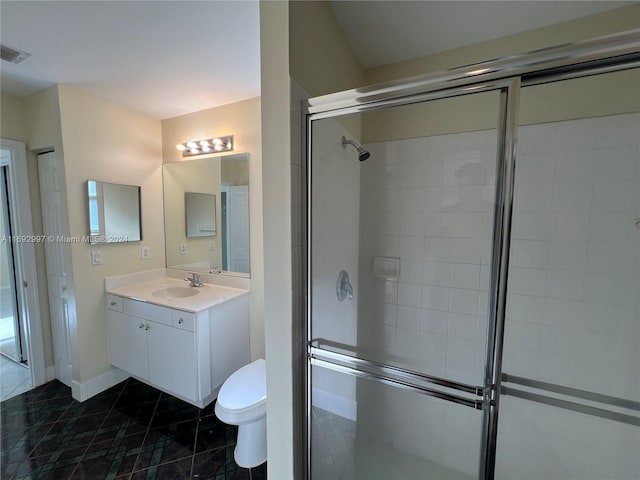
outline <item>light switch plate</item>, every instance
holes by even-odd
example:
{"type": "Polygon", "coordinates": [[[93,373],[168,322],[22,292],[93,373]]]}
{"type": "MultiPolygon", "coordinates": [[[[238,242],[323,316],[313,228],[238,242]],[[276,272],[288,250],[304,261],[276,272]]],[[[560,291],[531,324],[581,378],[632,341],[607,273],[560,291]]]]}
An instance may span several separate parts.
{"type": "Polygon", "coordinates": [[[209,245],[209,249],[210,251],[214,251],[216,247],[216,242],[215,240],[211,240],[209,245]]]}
{"type": "Polygon", "coordinates": [[[185,243],[180,243],[180,253],[181,255],[185,255],[187,252],[187,244],[185,243]]]}
{"type": "Polygon", "coordinates": [[[91,253],[91,265],[93,266],[102,265],[102,258],[101,251],[99,250],[92,250],[91,253]]]}
{"type": "Polygon", "coordinates": [[[142,246],[141,249],[141,258],[144,259],[149,259],[150,257],[150,250],[148,246],[142,246]]]}

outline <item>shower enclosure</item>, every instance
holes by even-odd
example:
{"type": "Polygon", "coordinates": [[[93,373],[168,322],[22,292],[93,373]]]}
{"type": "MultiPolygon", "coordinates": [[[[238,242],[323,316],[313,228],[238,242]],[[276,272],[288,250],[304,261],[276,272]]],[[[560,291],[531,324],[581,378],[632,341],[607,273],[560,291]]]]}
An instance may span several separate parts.
{"type": "Polygon", "coordinates": [[[415,78],[309,100],[307,120],[306,268],[307,272],[307,475],[311,480],[528,479],[640,479],[640,158],[640,32],[634,32],[449,71],[444,74],[415,78]]]}

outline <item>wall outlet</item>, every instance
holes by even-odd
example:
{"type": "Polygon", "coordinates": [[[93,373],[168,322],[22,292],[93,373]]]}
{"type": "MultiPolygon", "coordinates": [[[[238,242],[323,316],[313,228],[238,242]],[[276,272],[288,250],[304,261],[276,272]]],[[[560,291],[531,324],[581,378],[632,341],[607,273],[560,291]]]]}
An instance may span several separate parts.
{"type": "Polygon", "coordinates": [[[102,255],[100,250],[92,250],[91,253],[91,265],[93,266],[102,265],[102,255]]]}
{"type": "Polygon", "coordinates": [[[214,251],[216,247],[216,242],[215,240],[211,240],[209,246],[210,251],[214,251]]]}
{"type": "Polygon", "coordinates": [[[180,243],[180,253],[181,255],[185,255],[187,252],[187,244],[185,243],[180,243]]]}
{"type": "Polygon", "coordinates": [[[141,259],[149,259],[150,257],[150,250],[148,246],[144,246],[142,247],[141,248],[141,259]]]}

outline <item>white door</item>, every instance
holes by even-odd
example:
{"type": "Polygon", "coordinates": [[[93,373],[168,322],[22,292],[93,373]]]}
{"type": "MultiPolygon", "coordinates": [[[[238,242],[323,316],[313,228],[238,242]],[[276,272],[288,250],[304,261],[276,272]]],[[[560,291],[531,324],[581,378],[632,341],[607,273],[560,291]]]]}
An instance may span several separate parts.
{"type": "Polygon", "coordinates": [[[227,200],[227,218],[229,231],[228,242],[228,270],[232,271],[250,273],[249,250],[249,197],[248,186],[234,186],[228,187],[227,200]]]}
{"type": "Polygon", "coordinates": [[[69,332],[69,301],[71,277],[70,266],[70,245],[63,239],[68,235],[63,222],[63,198],[61,190],[64,186],[64,174],[54,153],[46,153],[38,156],[39,175],[44,234],[48,237],[45,246],[46,267],[53,341],[56,378],[68,386],[71,386],[72,375],[71,352],[71,346],[69,332]]]}

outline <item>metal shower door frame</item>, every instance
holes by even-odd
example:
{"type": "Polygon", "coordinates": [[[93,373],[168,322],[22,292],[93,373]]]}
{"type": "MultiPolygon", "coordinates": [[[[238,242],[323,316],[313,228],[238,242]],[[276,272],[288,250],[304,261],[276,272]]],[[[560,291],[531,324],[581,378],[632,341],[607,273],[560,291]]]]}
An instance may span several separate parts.
{"type": "Polygon", "coordinates": [[[478,479],[493,480],[495,473],[496,445],[502,375],[502,363],[515,172],[520,87],[640,67],[640,28],[621,33],[492,61],[470,65],[447,71],[390,82],[309,99],[306,108],[306,221],[304,251],[306,271],[305,296],[307,360],[306,371],[306,443],[307,461],[306,478],[311,479],[311,411],[312,365],[323,366],[359,377],[375,380],[476,408],[483,409],[483,433],[478,479]],[[489,321],[485,367],[485,383],[483,387],[475,387],[348,356],[320,348],[312,337],[312,267],[311,263],[312,241],[312,141],[313,121],[404,105],[495,90],[501,90],[500,121],[498,127],[499,146],[496,169],[496,184],[489,296],[489,321]],[[482,396],[482,402],[459,401],[461,397],[422,387],[397,379],[398,375],[412,380],[422,376],[422,381],[464,392],[476,388],[476,395],[482,396]]]}

